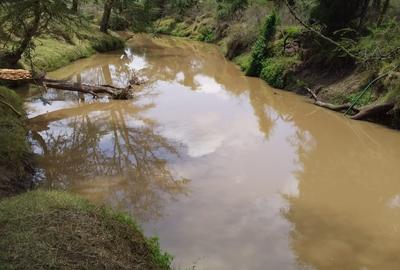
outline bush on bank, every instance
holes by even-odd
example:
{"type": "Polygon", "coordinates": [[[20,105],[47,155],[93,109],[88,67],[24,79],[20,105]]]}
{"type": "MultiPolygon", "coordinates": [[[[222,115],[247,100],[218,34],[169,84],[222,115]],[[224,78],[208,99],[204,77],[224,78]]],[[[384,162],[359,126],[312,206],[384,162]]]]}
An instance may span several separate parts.
{"type": "Polygon", "coordinates": [[[15,92],[5,87],[0,86],[0,171],[0,199],[5,196],[23,191],[30,186],[30,181],[27,179],[30,171],[28,159],[30,159],[30,148],[26,138],[27,131],[25,127],[25,118],[22,101],[15,92]],[[21,116],[14,112],[12,108],[14,108],[21,116]]]}

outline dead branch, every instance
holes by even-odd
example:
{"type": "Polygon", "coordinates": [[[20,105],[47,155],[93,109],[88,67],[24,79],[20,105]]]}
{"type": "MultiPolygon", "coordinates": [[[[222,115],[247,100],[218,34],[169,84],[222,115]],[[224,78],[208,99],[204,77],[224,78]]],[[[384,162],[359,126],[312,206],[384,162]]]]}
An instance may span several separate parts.
{"type": "MultiPolygon", "coordinates": [[[[0,99],[0,103],[1,103],[7,107],[15,113],[18,117],[22,117],[22,114],[13,107],[12,105],[5,101],[0,99]]],[[[3,97],[4,98],[1,94],[0,97],[3,97]]]]}
{"type": "MultiPolygon", "coordinates": [[[[321,101],[318,98],[314,91],[313,92],[310,88],[306,88],[306,89],[311,95],[314,100],[314,104],[321,107],[329,109],[335,111],[339,112],[342,111],[349,109],[351,105],[351,103],[349,103],[338,105],[333,104],[321,101]]],[[[355,111],[358,112],[358,110],[354,108],[351,108],[355,111]]]]}

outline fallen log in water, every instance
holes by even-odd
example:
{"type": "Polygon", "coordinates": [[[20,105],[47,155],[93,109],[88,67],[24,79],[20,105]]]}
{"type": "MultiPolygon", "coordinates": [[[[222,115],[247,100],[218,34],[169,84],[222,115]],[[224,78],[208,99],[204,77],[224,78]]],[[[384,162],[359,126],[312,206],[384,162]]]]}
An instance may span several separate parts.
{"type": "Polygon", "coordinates": [[[366,106],[358,109],[354,107],[351,103],[342,104],[340,105],[336,105],[329,103],[324,102],[319,100],[316,94],[310,88],[306,88],[311,95],[314,100],[315,105],[339,112],[351,109],[350,110],[356,114],[350,116],[351,119],[356,120],[368,120],[368,119],[385,115],[395,107],[395,103],[387,103],[371,105],[366,106]]]}
{"type": "Polygon", "coordinates": [[[66,81],[62,81],[45,79],[42,82],[43,86],[56,89],[63,90],[74,91],[89,94],[97,98],[99,94],[106,94],[110,96],[115,99],[128,99],[132,98],[132,94],[131,87],[129,86],[125,88],[119,88],[111,86],[101,85],[91,85],[80,83],[75,83],[66,81]]]}
{"type": "Polygon", "coordinates": [[[382,103],[384,104],[371,105],[361,108],[358,113],[353,116],[349,117],[352,119],[357,120],[364,120],[368,119],[372,117],[378,117],[386,114],[390,111],[395,107],[395,103],[382,103]]]}
{"type": "MultiPolygon", "coordinates": [[[[338,105],[333,104],[325,102],[322,101],[318,99],[317,95],[309,88],[306,88],[306,89],[311,95],[314,100],[314,104],[318,106],[322,107],[335,111],[339,112],[347,110],[351,107],[351,103],[349,103],[338,105]]],[[[352,108],[353,111],[358,112],[358,109],[354,108],[352,108]]]]}
{"type": "Polygon", "coordinates": [[[74,91],[93,95],[91,96],[97,97],[101,94],[106,94],[110,96],[115,99],[129,99],[133,97],[133,85],[139,85],[144,83],[144,81],[140,79],[134,74],[127,87],[123,88],[116,87],[108,85],[92,85],[80,83],[76,83],[68,81],[57,80],[51,79],[46,78],[45,75],[36,75],[36,76],[29,71],[21,69],[0,69],[0,80],[15,81],[24,81],[42,86],[46,88],[52,88],[61,90],[74,91]]]}

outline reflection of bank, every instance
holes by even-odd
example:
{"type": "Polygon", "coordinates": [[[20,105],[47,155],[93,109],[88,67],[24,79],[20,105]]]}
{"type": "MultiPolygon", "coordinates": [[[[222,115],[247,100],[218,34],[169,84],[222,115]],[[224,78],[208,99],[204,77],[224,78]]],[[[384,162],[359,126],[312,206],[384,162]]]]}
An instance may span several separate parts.
{"type": "Polygon", "coordinates": [[[287,140],[297,149],[297,164],[299,168],[293,174],[298,183],[298,191],[286,196],[288,207],[283,216],[292,223],[291,245],[299,265],[319,270],[388,269],[400,269],[400,207],[400,180],[400,171],[395,169],[399,166],[400,141],[398,134],[367,123],[349,122],[343,119],[337,114],[296,102],[291,103],[291,97],[283,99],[276,97],[270,92],[251,91],[250,100],[262,131],[269,137],[280,121],[290,121],[298,131],[287,140]]]}
{"type": "Polygon", "coordinates": [[[44,170],[45,186],[53,188],[60,188],[74,191],[96,201],[105,202],[114,207],[131,211],[140,220],[146,220],[150,218],[156,218],[162,214],[162,207],[168,199],[187,193],[187,179],[176,179],[169,169],[166,159],[172,155],[179,155],[175,145],[156,133],[156,124],[150,119],[144,118],[139,114],[152,106],[150,105],[137,105],[133,102],[113,102],[99,103],[85,104],[75,108],[63,109],[39,116],[31,120],[31,124],[36,130],[33,137],[37,151],[41,153],[39,163],[44,170]]]}

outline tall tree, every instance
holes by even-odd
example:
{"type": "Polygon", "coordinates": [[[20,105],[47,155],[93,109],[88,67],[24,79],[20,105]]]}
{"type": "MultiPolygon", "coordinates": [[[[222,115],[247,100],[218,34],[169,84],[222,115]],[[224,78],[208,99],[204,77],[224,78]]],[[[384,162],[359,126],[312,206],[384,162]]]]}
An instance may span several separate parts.
{"type": "Polygon", "coordinates": [[[78,13],[79,5],[79,0],[73,0],[72,5],[72,10],[74,13],[78,13]]]}
{"type": "Polygon", "coordinates": [[[52,24],[58,23],[61,25],[69,25],[68,21],[72,21],[74,19],[66,2],[62,0],[2,0],[0,3],[0,24],[2,27],[4,32],[8,33],[8,37],[4,42],[4,48],[8,48],[8,51],[3,55],[1,55],[2,60],[12,66],[16,66],[22,56],[32,45],[33,38],[45,32],[50,28],[52,24]]]}
{"type": "Polygon", "coordinates": [[[114,5],[115,0],[106,0],[104,4],[103,15],[100,24],[100,31],[107,33],[109,26],[109,22],[111,15],[112,9],[114,5]]]}

